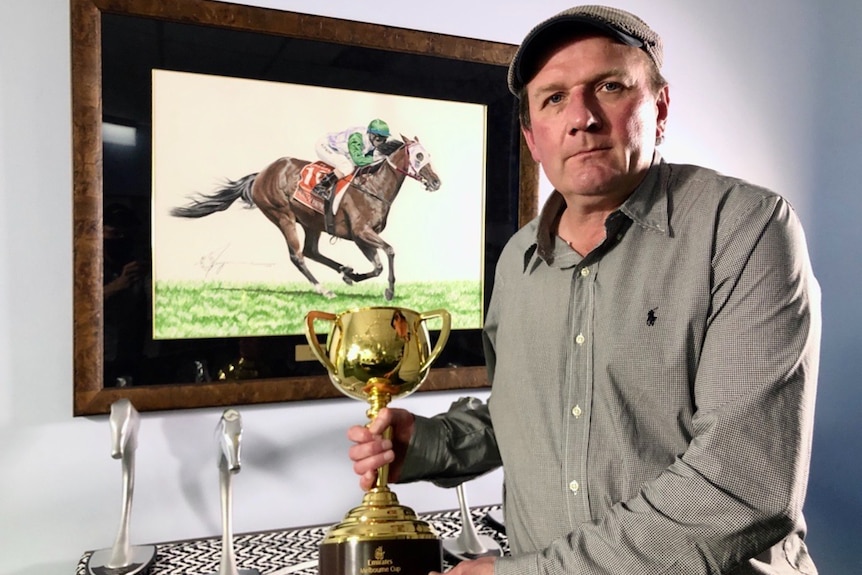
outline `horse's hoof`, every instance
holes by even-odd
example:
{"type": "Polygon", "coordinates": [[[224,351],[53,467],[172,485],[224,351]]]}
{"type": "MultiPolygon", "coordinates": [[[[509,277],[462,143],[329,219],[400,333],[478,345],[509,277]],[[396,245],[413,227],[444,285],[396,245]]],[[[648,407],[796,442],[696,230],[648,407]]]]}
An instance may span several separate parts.
{"type": "Polygon", "coordinates": [[[385,298],[387,301],[391,301],[393,299],[394,295],[394,290],[387,288],[385,291],[385,298]]]}
{"type": "Polygon", "coordinates": [[[317,293],[327,298],[328,299],[332,299],[336,297],[336,294],[329,290],[324,288],[319,284],[315,284],[314,288],[317,293]]]}
{"type": "Polygon", "coordinates": [[[353,268],[346,266],[342,266],[339,271],[341,272],[344,283],[348,285],[353,285],[355,276],[353,268]]]}

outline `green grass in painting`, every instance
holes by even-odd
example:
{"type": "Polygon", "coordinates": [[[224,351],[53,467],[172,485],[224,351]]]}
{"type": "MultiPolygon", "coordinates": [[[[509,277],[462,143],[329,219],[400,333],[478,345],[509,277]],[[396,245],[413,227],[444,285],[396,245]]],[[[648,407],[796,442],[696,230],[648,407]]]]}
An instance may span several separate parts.
{"type": "MultiPolygon", "coordinates": [[[[398,283],[394,299],[387,302],[383,295],[385,284],[379,283],[356,284],[351,286],[340,283],[324,284],[328,289],[336,294],[336,298],[328,299],[314,292],[308,283],[263,284],[232,284],[220,282],[188,282],[160,281],[155,284],[155,313],[154,338],[159,339],[175,339],[303,334],[305,314],[311,310],[339,313],[349,309],[373,306],[398,306],[419,312],[446,309],[452,316],[452,329],[476,329],[482,326],[482,298],[480,281],[457,281],[398,283]]],[[[439,329],[439,319],[428,321],[428,329],[439,329]]]]}

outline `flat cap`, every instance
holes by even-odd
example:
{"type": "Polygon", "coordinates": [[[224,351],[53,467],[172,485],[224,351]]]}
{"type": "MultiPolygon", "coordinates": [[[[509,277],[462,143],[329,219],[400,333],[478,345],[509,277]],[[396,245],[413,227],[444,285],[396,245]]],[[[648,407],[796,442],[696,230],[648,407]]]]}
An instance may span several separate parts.
{"type": "Polygon", "coordinates": [[[590,29],[609,36],[627,45],[639,48],[645,51],[659,70],[661,69],[663,58],[663,45],[660,36],[639,17],[620,9],[596,5],[585,5],[567,9],[538,24],[527,35],[519,47],[509,66],[508,75],[508,85],[511,92],[516,95],[536,74],[538,65],[548,49],[564,39],[572,38],[590,29]]]}

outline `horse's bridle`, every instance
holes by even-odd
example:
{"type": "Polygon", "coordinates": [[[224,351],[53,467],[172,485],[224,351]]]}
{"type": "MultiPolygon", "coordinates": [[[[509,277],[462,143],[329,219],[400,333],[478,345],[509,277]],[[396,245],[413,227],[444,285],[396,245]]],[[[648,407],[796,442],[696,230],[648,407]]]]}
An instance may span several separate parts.
{"type": "Polygon", "coordinates": [[[395,171],[413,179],[425,185],[425,181],[419,175],[418,171],[414,173],[411,173],[410,150],[410,146],[416,143],[411,141],[404,144],[406,151],[406,159],[408,168],[406,171],[400,167],[396,166],[389,156],[386,156],[386,161],[395,171]]]}
{"type": "MultiPolygon", "coordinates": [[[[395,171],[413,179],[427,186],[423,178],[420,177],[418,173],[411,173],[410,169],[411,165],[410,160],[410,147],[414,142],[404,143],[405,153],[408,169],[406,171],[398,166],[396,166],[389,156],[384,157],[387,164],[395,171]]],[[[358,184],[355,180],[351,180],[350,184],[361,192],[374,198],[390,207],[393,201],[386,199],[358,184]]]]}

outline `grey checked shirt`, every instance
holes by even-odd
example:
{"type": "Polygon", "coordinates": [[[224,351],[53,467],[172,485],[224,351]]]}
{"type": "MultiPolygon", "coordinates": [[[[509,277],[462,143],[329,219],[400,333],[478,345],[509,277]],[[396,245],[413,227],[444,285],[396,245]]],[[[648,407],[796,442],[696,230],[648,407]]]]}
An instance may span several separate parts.
{"type": "Polygon", "coordinates": [[[606,222],[607,240],[583,259],[555,235],[556,223],[565,203],[554,191],[539,217],[512,237],[498,262],[494,290],[485,326],[486,354],[492,389],[488,405],[418,420],[401,481],[428,479],[449,487],[503,464],[505,521],[513,556],[496,562],[496,575],[797,574],[817,573],[802,541],[805,527],[802,511],[809,465],[820,336],[820,293],[812,272],[800,223],[788,202],[772,192],[700,167],[664,163],[658,156],[643,183],[606,222]]]}

